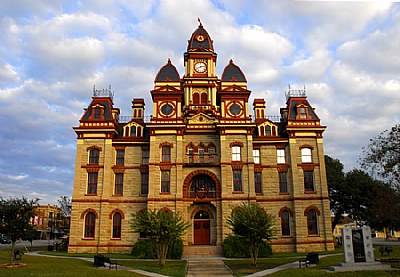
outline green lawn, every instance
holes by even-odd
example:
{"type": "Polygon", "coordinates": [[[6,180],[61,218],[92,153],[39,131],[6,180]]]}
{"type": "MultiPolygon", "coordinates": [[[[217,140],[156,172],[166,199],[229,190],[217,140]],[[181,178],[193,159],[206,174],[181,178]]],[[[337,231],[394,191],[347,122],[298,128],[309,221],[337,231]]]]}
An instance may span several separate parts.
{"type": "MultiPolygon", "coordinates": [[[[339,255],[335,256],[331,256],[320,259],[320,264],[314,267],[289,269],[280,271],[276,273],[267,276],[281,277],[294,276],[330,276],[333,274],[336,276],[400,276],[400,271],[373,271],[345,272],[329,273],[325,271],[331,266],[335,266],[344,261],[343,255],[339,255]]],[[[293,262],[298,261],[300,257],[304,257],[306,254],[298,253],[276,253],[267,258],[258,259],[258,263],[256,269],[251,266],[250,259],[224,260],[225,263],[234,271],[237,276],[243,276],[260,271],[276,267],[280,265],[293,262]]],[[[391,253],[390,258],[400,258],[400,246],[393,246],[394,251],[391,253]]],[[[342,254],[342,248],[336,248],[336,250],[332,252],[319,252],[320,255],[329,254],[342,254]]],[[[374,254],[376,259],[381,259],[379,251],[379,246],[375,246],[374,254]]],[[[398,263],[391,263],[392,267],[400,268],[398,263]]],[[[383,261],[387,257],[382,257],[383,261]]]]}
{"type": "MultiPolygon", "coordinates": [[[[0,276],[56,276],[77,276],[81,277],[102,276],[144,276],[133,272],[119,270],[99,269],[93,266],[93,259],[94,254],[68,254],[65,252],[54,252],[40,251],[41,254],[56,256],[59,257],[43,257],[23,255],[22,260],[17,262],[25,263],[28,266],[17,268],[0,268],[0,276]],[[90,262],[78,259],[77,257],[91,258],[90,262]]],[[[118,264],[133,268],[154,272],[169,276],[184,277],[186,270],[186,260],[167,261],[166,267],[160,268],[157,261],[139,260],[133,260],[131,255],[124,254],[107,254],[108,258],[117,259],[118,264]]],[[[9,252],[4,250],[0,250],[0,264],[5,264],[9,262],[9,252]]]]}

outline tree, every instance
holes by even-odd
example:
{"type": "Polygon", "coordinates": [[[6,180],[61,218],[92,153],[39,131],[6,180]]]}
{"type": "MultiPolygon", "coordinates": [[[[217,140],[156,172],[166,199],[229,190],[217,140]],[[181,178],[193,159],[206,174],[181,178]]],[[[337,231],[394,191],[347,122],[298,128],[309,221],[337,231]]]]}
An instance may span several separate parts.
{"type": "Polygon", "coordinates": [[[33,225],[31,223],[31,219],[35,217],[33,211],[37,205],[39,199],[29,200],[24,197],[22,199],[16,198],[12,198],[5,200],[0,197],[0,232],[7,235],[11,240],[10,263],[13,264],[13,254],[15,249],[16,241],[19,239],[25,240],[28,239],[32,229],[33,229],[33,225]]]}
{"type": "Polygon", "coordinates": [[[376,195],[374,200],[374,204],[370,208],[370,216],[367,221],[370,226],[374,229],[380,231],[386,231],[386,238],[390,237],[390,230],[399,230],[400,226],[400,195],[399,191],[395,189],[390,185],[380,181],[376,181],[376,185],[375,190],[376,195]]]}
{"type": "Polygon", "coordinates": [[[331,212],[334,214],[334,219],[332,223],[332,231],[333,231],[344,213],[349,210],[349,204],[350,200],[349,198],[348,189],[345,178],[345,174],[343,171],[343,164],[337,159],[332,158],[325,154],[325,159],[327,180],[331,212]]]}
{"type": "Polygon", "coordinates": [[[157,256],[160,266],[165,266],[168,249],[175,240],[182,237],[189,226],[189,224],[183,220],[180,213],[173,213],[163,210],[156,211],[157,210],[148,211],[140,211],[133,215],[132,226],[134,231],[153,241],[156,246],[157,256]]]}
{"type": "Polygon", "coordinates": [[[399,189],[400,187],[400,124],[396,124],[390,131],[386,130],[373,139],[370,139],[370,144],[366,147],[363,148],[363,152],[359,159],[362,168],[370,171],[375,174],[375,173],[391,182],[393,186],[399,189]]]}
{"type": "Polygon", "coordinates": [[[269,214],[256,203],[247,204],[243,203],[241,206],[233,208],[231,215],[227,217],[227,222],[234,234],[244,241],[249,246],[252,265],[256,267],[259,248],[260,243],[271,240],[275,236],[277,229],[273,226],[274,216],[269,214]]]}
{"type": "Polygon", "coordinates": [[[59,196],[61,197],[57,200],[61,209],[62,215],[62,219],[61,226],[63,230],[64,233],[67,234],[69,233],[70,220],[71,216],[72,204],[70,198],[67,196],[59,196]]]}
{"type": "Polygon", "coordinates": [[[63,217],[68,218],[71,216],[72,203],[71,202],[70,198],[67,196],[59,196],[61,197],[57,200],[61,209],[63,217]]]}
{"type": "Polygon", "coordinates": [[[346,174],[346,184],[348,196],[348,201],[349,201],[347,209],[345,212],[349,214],[352,218],[356,220],[364,223],[369,221],[370,215],[370,208],[374,205],[376,196],[376,187],[377,181],[375,180],[365,172],[358,169],[354,169],[346,174]]]}

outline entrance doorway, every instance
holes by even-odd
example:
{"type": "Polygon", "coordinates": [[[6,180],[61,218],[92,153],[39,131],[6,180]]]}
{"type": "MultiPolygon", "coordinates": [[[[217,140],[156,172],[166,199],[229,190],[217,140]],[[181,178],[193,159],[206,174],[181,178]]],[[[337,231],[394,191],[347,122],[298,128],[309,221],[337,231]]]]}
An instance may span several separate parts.
{"type": "Polygon", "coordinates": [[[194,244],[197,245],[209,245],[210,243],[210,219],[209,214],[205,211],[200,211],[195,214],[194,218],[194,222],[193,226],[194,230],[194,244]]]}

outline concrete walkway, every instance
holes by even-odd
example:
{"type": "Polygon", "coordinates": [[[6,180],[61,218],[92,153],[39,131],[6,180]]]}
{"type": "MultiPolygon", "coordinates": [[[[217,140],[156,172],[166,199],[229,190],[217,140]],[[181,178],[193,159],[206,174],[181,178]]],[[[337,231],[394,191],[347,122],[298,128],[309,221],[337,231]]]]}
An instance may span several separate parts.
{"type": "Polygon", "coordinates": [[[229,268],[225,266],[225,264],[220,257],[210,257],[208,258],[191,258],[187,259],[187,272],[186,276],[189,277],[201,276],[201,277],[205,276],[209,276],[230,277],[234,276],[229,268]]]}

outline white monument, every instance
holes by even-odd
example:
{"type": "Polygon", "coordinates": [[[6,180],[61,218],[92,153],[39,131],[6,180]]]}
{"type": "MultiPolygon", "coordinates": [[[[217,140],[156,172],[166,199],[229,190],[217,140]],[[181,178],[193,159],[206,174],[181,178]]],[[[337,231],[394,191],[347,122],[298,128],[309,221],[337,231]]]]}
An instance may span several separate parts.
{"type": "Polygon", "coordinates": [[[358,227],[354,224],[346,224],[342,230],[342,236],[344,256],[345,262],[340,264],[337,266],[330,267],[330,270],[335,271],[344,271],[367,270],[390,270],[392,266],[388,265],[383,265],[379,262],[376,262],[374,258],[373,246],[371,234],[371,230],[369,226],[358,227]]]}

